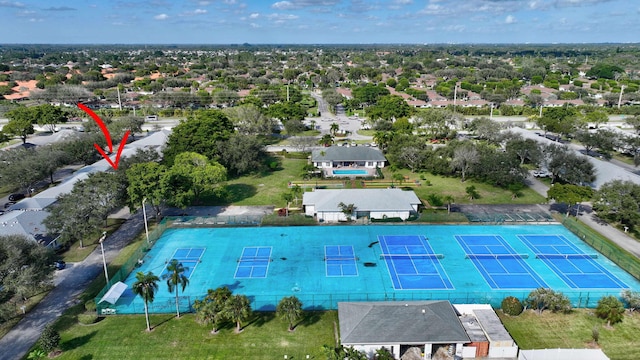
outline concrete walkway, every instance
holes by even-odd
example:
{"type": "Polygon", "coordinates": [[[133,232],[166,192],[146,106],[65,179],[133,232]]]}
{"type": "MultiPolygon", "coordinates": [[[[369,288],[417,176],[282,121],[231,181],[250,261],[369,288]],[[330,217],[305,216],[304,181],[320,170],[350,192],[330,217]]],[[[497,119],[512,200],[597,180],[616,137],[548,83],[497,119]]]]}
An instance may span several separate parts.
{"type": "MultiPolygon", "coordinates": [[[[640,258],[640,242],[621,231],[601,220],[589,207],[585,207],[584,211],[581,211],[580,215],[578,216],[580,220],[599,233],[617,244],[624,249],[640,258]]],[[[525,182],[536,192],[545,197],[547,196],[548,186],[534,177],[530,176],[525,182]]]]}

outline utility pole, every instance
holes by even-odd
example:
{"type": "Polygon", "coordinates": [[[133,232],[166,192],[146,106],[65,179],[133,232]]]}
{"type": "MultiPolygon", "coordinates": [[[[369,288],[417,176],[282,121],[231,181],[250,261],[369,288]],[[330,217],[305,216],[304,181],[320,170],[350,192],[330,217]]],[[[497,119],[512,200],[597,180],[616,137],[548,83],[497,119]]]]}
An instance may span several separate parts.
{"type": "Polygon", "coordinates": [[[618,102],[617,108],[620,109],[621,105],[622,96],[624,91],[625,85],[623,85],[622,84],[621,89],[618,102]]]}
{"type": "Polygon", "coordinates": [[[117,96],[118,100],[119,110],[122,110],[122,107],[120,93],[119,88],[120,87],[116,86],[117,90],[117,96]]]}

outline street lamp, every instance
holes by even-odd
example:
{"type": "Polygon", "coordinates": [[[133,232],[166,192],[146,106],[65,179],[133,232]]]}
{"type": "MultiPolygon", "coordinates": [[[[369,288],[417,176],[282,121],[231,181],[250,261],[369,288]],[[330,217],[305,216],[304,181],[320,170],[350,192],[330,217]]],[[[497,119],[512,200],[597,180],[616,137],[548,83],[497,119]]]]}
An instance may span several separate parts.
{"type": "Polygon", "coordinates": [[[105,256],[103,243],[106,238],[106,231],[104,231],[99,241],[101,248],[103,263],[106,281],[107,284],[109,284],[109,279],[107,267],[106,260],[105,256]]]}
{"type": "Polygon", "coordinates": [[[146,196],[142,201],[142,205],[144,221],[146,237],[147,242],[149,245],[149,237],[146,212],[145,205],[145,201],[147,200],[146,196]]]}

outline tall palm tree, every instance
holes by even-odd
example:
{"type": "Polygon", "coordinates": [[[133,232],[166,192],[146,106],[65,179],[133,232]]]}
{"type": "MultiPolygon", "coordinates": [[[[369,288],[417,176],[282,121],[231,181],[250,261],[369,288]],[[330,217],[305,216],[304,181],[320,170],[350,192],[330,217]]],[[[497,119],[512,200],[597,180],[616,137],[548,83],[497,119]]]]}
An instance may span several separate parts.
{"type": "Polygon", "coordinates": [[[294,328],[294,324],[302,315],[302,304],[298,298],[294,296],[284,297],[278,304],[276,309],[276,313],[282,318],[288,321],[289,325],[288,330],[293,332],[294,328]]]}
{"type": "Polygon", "coordinates": [[[176,290],[175,294],[175,298],[177,317],[180,318],[178,295],[178,286],[181,286],[183,293],[190,280],[184,275],[186,269],[181,262],[176,259],[172,259],[169,263],[167,267],[168,274],[164,277],[166,280],[169,292],[173,293],[174,289],[176,290]]]}
{"type": "Polygon", "coordinates": [[[334,122],[330,126],[330,133],[335,136],[335,135],[339,130],[339,124],[334,122]]]}
{"type": "Polygon", "coordinates": [[[158,289],[158,284],[159,278],[151,272],[147,272],[146,274],[142,272],[136,272],[136,281],[132,286],[133,293],[143,298],[144,304],[145,315],[146,319],[147,331],[151,330],[150,326],[148,310],[148,303],[152,303],[154,300],[155,293],[158,289]]]}
{"type": "Polygon", "coordinates": [[[224,307],[223,312],[226,317],[232,321],[236,322],[236,333],[238,333],[242,330],[241,326],[242,322],[246,320],[250,317],[251,313],[250,301],[247,296],[243,295],[234,295],[229,298],[224,307]]]}
{"type": "Polygon", "coordinates": [[[447,205],[447,209],[448,213],[449,214],[451,210],[451,206],[454,201],[455,201],[453,196],[451,195],[447,195],[444,197],[444,201],[445,201],[447,205]]]}

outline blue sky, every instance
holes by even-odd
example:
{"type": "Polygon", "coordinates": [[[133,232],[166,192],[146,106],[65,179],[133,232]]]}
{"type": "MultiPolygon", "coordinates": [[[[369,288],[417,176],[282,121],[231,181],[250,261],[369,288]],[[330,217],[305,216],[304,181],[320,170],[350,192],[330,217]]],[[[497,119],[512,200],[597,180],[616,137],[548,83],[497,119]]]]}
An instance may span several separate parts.
{"type": "Polygon", "coordinates": [[[0,0],[0,21],[4,29],[0,38],[0,43],[6,43],[191,44],[234,44],[241,43],[264,44],[403,43],[565,43],[640,42],[640,3],[636,0],[363,0],[213,0],[209,1],[197,0],[38,0],[0,0]]]}

